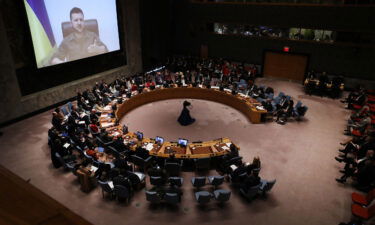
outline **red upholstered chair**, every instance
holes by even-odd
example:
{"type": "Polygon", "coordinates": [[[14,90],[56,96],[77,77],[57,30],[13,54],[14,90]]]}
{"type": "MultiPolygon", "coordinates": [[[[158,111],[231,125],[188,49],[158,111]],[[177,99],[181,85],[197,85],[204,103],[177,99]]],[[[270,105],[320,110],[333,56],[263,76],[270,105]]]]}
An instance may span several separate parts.
{"type": "Polygon", "coordinates": [[[358,137],[362,137],[363,135],[363,134],[359,129],[355,129],[352,131],[352,135],[358,137]]]}
{"type": "Polygon", "coordinates": [[[368,97],[368,102],[372,103],[375,102],[375,95],[370,95],[366,96],[368,97]]]}
{"type": "Polygon", "coordinates": [[[361,194],[359,193],[353,192],[352,195],[352,201],[355,203],[366,206],[370,204],[375,197],[375,188],[371,190],[370,190],[368,194],[366,195],[361,194]]]}
{"type": "Polygon", "coordinates": [[[375,204],[370,207],[367,208],[357,204],[352,204],[352,213],[355,215],[364,219],[368,219],[375,215],[375,204]]]}
{"type": "Polygon", "coordinates": [[[363,106],[364,105],[353,104],[352,106],[354,110],[360,110],[363,106]]]}
{"type": "Polygon", "coordinates": [[[370,110],[370,112],[375,113],[375,104],[369,104],[370,110]]]}

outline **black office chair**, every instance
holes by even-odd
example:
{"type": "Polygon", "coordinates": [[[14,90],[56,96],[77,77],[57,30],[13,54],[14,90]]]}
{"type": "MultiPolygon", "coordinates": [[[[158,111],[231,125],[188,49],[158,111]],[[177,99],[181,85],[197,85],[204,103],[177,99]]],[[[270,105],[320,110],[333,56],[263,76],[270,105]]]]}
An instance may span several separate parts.
{"type": "Polygon", "coordinates": [[[180,202],[180,198],[181,199],[179,194],[177,193],[171,192],[173,193],[167,192],[166,192],[164,196],[164,201],[169,204],[174,205],[178,204],[180,202]]]}
{"type": "Polygon", "coordinates": [[[154,191],[147,191],[145,192],[146,196],[146,200],[150,202],[152,204],[159,204],[162,200],[162,199],[158,193],[154,191]]]}
{"type": "Polygon", "coordinates": [[[198,203],[201,204],[205,204],[209,202],[211,198],[211,193],[210,193],[206,191],[200,191],[195,193],[195,197],[198,203]]]}
{"type": "Polygon", "coordinates": [[[157,177],[153,176],[150,176],[150,184],[156,186],[156,187],[160,187],[164,185],[164,181],[163,181],[162,177],[158,176],[157,177]]]}
{"type": "Polygon", "coordinates": [[[217,186],[221,185],[224,181],[224,176],[209,176],[208,179],[209,183],[214,186],[215,189],[217,189],[217,186]]]}
{"type": "Polygon", "coordinates": [[[193,177],[191,180],[193,186],[197,188],[198,189],[204,186],[205,186],[206,182],[206,177],[193,177]]]}
{"type": "Polygon", "coordinates": [[[218,189],[220,190],[215,190],[214,193],[214,198],[221,203],[228,201],[229,201],[231,195],[231,191],[222,189],[218,189]]]}
{"type": "Polygon", "coordinates": [[[127,175],[127,177],[131,182],[133,186],[133,188],[138,190],[144,187],[145,185],[145,178],[146,178],[145,174],[138,172],[129,172],[128,170],[127,175]]]}
{"type": "Polygon", "coordinates": [[[174,186],[181,187],[183,183],[183,178],[181,177],[169,177],[168,180],[171,186],[174,186]]]}
{"type": "Polygon", "coordinates": [[[152,164],[153,158],[154,157],[150,156],[146,159],[144,159],[136,155],[131,155],[131,159],[133,163],[134,164],[139,167],[142,171],[147,171],[147,168],[152,164]]]}
{"type": "Polygon", "coordinates": [[[114,187],[114,191],[116,196],[118,200],[118,201],[122,201],[124,200],[128,203],[129,203],[130,197],[130,192],[125,186],[119,185],[115,185],[114,187]]]}
{"type": "Polygon", "coordinates": [[[111,199],[113,199],[113,198],[115,195],[114,189],[111,188],[109,184],[109,182],[105,182],[100,180],[96,181],[98,182],[102,190],[102,196],[104,199],[104,194],[105,192],[109,194],[111,199]]]}
{"type": "Polygon", "coordinates": [[[209,170],[210,168],[210,162],[211,158],[196,158],[198,159],[194,159],[195,167],[196,170],[209,170]]]}
{"type": "Polygon", "coordinates": [[[169,176],[178,176],[180,173],[181,169],[181,165],[177,163],[166,163],[164,167],[166,171],[169,176]]]}
{"type": "MultiPolygon", "coordinates": [[[[91,19],[89,20],[85,20],[84,23],[85,29],[95,33],[99,36],[99,34],[98,23],[96,19],[91,19]]],[[[68,22],[64,22],[61,24],[62,28],[63,38],[64,38],[69,35],[73,32],[74,32],[74,29],[70,21],[66,21],[68,22]]]]}

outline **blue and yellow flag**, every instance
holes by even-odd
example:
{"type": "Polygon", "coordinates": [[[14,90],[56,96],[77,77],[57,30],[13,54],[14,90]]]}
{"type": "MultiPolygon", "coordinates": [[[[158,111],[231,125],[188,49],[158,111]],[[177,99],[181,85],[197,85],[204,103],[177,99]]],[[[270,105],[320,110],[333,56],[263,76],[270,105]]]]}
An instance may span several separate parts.
{"type": "Polygon", "coordinates": [[[45,5],[44,0],[24,0],[25,5],[28,19],[31,32],[35,55],[38,68],[43,67],[44,62],[51,54],[56,43],[54,37],[52,29],[45,5]]]}

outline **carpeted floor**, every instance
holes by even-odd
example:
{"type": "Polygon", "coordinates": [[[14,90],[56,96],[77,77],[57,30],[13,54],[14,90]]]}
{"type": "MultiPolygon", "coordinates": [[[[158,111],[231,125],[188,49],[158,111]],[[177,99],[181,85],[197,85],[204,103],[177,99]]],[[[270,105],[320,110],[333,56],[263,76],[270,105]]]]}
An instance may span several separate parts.
{"type": "MultiPolygon", "coordinates": [[[[4,134],[0,139],[0,163],[46,193],[85,218],[94,224],[102,225],[111,224],[191,224],[195,223],[214,224],[249,224],[328,225],[337,224],[342,221],[349,221],[351,217],[351,193],[353,189],[348,185],[338,184],[334,179],[340,176],[339,170],[342,166],[334,160],[341,143],[349,138],[342,134],[349,113],[338,100],[305,95],[300,84],[284,81],[262,78],[256,83],[274,87],[277,94],[280,90],[292,96],[296,100],[300,100],[309,107],[305,120],[301,122],[292,121],[283,126],[276,123],[252,124],[239,112],[229,107],[217,103],[199,100],[191,100],[193,107],[190,114],[197,119],[196,123],[187,127],[180,127],[176,121],[182,107],[182,100],[168,100],[145,105],[130,112],[121,122],[128,124],[131,131],[141,130],[147,137],[163,136],[166,140],[176,140],[183,136],[191,141],[208,140],[220,137],[228,137],[241,147],[240,153],[246,161],[252,161],[253,156],[260,156],[262,163],[261,177],[267,179],[277,178],[277,183],[266,198],[259,198],[249,203],[241,198],[238,192],[226,183],[221,188],[233,190],[230,201],[224,205],[218,205],[214,200],[204,207],[196,205],[190,180],[194,173],[184,173],[183,196],[181,204],[175,208],[166,206],[154,207],[146,203],[144,190],[138,191],[133,197],[129,205],[119,203],[102,198],[99,186],[87,195],[80,191],[77,179],[74,175],[52,167],[47,142],[47,131],[50,126],[51,112],[46,112],[12,125],[3,129],[4,134]]],[[[215,174],[214,170],[202,175],[215,174]]],[[[146,189],[150,186],[148,180],[146,189]]]]}

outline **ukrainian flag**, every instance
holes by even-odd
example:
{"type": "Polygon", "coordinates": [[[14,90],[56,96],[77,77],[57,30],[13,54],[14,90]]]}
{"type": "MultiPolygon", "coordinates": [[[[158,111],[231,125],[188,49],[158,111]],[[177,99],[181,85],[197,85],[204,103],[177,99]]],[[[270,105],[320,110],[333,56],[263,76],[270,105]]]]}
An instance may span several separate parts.
{"type": "Polygon", "coordinates": [[[24,0],[25,5],[28,19],[31,32],[35,55],[38,68],[42,67],[46,65],[46,60],[49,60],[56,44],[53,33],[49,18],[47,13],[45,5],[44,0],[24,0]]]}

